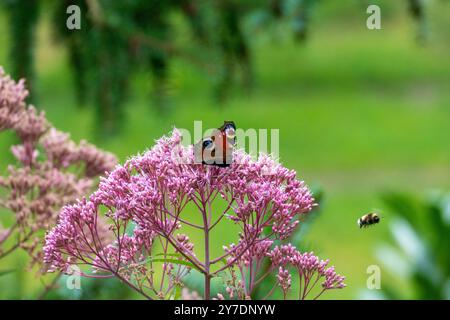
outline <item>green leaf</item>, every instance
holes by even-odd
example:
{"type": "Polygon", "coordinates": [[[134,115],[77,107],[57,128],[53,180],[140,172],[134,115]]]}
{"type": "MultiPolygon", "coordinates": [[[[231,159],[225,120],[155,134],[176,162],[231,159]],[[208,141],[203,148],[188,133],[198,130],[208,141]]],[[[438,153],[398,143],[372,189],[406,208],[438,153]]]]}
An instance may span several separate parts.
{"type": "MultiPolygon", "coordinates": [[[[183,278],[183,282],[186,286],[188,288],[193,291],[196,291],[200,296],[204,296],[204,289],[205,277],[202,273],[197,270],[193,270],[183,278]]],[[[217,296],[217,293],[223,293],[225,290],[225,286],[222,277],[215,277],[211,278],[210,288],[211,292],[211,297],[217,296]]]]}
{"type": "Polygon", "coordinates": [[[421,210],[423,209],[418,202],[413,196],[399,192],[384,192],[381,196],[383,201],[395,214],[399,215],[405,219],[416,229],[421,230],[422,225],[420,217],[421,217],[421,210]]]}
{"type": "Polygon", "coordinates": [[[179,253],[161,253],[154,255],[157,256],[164,256],[175,257],[180,258],[183,256],[179,253]]]}
{"type": "Polygon", "coordinates": [[[181,288],[178,284],[175,288],[174,294],[173,297],[174,295],[174,300],[179,300],[181,296],[181,288]]]}
{"type": "Polygon", "coordinates": [[[9,269],[11,270],[4,270],[0,271],[0,277],[11,273],[17,271],[13,269],[9,269]]]}
{"type": "Polygon", "coordinates": [[[193,264],[190,262],[184,260],[170,259],[159,258],[155,259],[150,259],[151,262],[159,262],[176,264],[183,265],[190,267],[194,269],[197,269],[197,267],[193,264]]]}

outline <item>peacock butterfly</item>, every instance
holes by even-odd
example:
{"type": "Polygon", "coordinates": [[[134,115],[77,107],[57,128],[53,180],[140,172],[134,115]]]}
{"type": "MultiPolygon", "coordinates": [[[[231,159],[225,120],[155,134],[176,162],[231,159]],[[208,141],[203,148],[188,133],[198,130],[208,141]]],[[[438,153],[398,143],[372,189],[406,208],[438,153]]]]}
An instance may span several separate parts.
{"type": "Polygon", "coordinates": [[[233,151],[236,141],[236,127],[233,121],[224,121],[224,124],[219,128],[214,130],[211,136],[203,139],[194,145],[194,154],[196,163],[201,163],[207,165],[213,165],[221,167],[227,167],[232,163],[233,151]]]}

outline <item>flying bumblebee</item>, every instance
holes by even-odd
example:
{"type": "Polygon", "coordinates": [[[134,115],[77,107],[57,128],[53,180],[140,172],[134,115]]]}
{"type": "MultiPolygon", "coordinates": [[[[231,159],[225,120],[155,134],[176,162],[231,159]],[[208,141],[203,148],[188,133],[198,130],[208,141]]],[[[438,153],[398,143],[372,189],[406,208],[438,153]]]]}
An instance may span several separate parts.
{"type": "Polygon", "coordinates": [[[371,225],[372,225],[376,224],[380,222],[380,217],[377,213],[371,212],[373,213],[369,213],[363,216],[357,220],[357,224],[358,224],[360,228],[365,228],[371,225]]]}

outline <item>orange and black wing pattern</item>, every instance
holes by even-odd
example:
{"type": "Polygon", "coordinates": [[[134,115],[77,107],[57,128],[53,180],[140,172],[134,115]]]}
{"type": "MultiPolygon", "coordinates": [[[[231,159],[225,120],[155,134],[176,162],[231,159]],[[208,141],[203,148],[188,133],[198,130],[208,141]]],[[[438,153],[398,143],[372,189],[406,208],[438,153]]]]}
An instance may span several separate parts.
{"type": "Polygon", "coordinates": [[[195,162],[207,165],[212,165],[222,167],[227,167],[233,162],[233,151],[236,141],[236,127],[233,121],[225,121],[223,125],[219,128],[214,130],[211,136],[206,138],[194,145],[195,162]]]}

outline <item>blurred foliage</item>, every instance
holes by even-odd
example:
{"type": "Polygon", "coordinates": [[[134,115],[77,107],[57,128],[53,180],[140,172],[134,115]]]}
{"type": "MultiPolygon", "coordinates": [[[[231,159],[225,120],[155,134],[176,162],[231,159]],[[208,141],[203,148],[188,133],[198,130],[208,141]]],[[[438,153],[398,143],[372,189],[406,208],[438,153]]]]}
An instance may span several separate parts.
{"type": "Polygon", "coordinates": [[[10,72],[14,79],[26,78],[28,82],[27,87],[30,93],[30,102],[32,102],[34,98],[34,87],[32,84],[34,81],[34,53],[36,33],[36,27],[39,16],[39,0],[6,0],[4,4],[8,12],[10,31],[10,37],[15,40],[11,42],[10,55],[10,59],[12,63],[10,72]]]}
{"type": "MultiPolygon", "coordinates": [[[[10,19],[11,55],[14,78],[25,77],[30,85],[34,82],[34,66],[33,51],[35,44],[35,32],[40,10],[45,9],[52,12],[54,34],[67,48],[79,104],[84,106],[91,98],[97,110],[96,128],[107,134],[117,132],[124,117],[123,106],[129,91],[130,77],[137,71],[148,70],[153,77],[152,91],[155,104],[161,114],[168,110],[167,96],[171,59],[179,56],[189,63],[205,69],[214,84],[214,95],[219,102],[226,99],[233,84],[238,80],[248,92],[252,86],[252,55],[250,41],[255,32],[266,30],[276,22],[288,25],[296,40],[305,40],[308,34],[312,11],[321,0],[215,0],[211,1],[201,0],[135,0],[123,1],[101,0],[61,0],[57,1],[19,0],[5,0],[10,19]],[[81,30],[66,29],[67,9],[70,5],[77,5],[81,10],[81,30]],[[175,26],[174,15],[181,16],[189,27],[192,37],[182,46],[174,40],[180,32],[175,26]]],[[[407,0],[412,15],[421,25],[425,24],[425,0],[407,0]]],[[[421,40],[425,37],[421,26],[418,33],[421,40]]]]}
{"type": "Polygon", "coordinates": [[[81,280],[81,285],[79,289],[68,289],[71,287],[66,285],[67,281],[71,281],[68,275],[63,275],[58,280],[54,288],[45,295],[45,299],[60,300],[84,300],[107,299],[123,299],[124,297],[133,298],[138,298],[130,288],[122,283],[116,278],[101,279],[95,278],[87,278],[83,277],[81,280]]]}
{"type": "Polygon", "coordinates": [[[412,292],[396,290],[392,284],[382,281],[381,292],[378,298],[389,299],[450,299],[450,194],[436,192],[431,194],[424,199],[419,199],[407,194],[396,192],[388,192],[383,195],[383,199],[393,217],[389,219],[390,231],[394,244],[380,246],[376,253],[379,259],[395,277],[408,282],[412,288],[412,292]]]}

